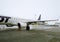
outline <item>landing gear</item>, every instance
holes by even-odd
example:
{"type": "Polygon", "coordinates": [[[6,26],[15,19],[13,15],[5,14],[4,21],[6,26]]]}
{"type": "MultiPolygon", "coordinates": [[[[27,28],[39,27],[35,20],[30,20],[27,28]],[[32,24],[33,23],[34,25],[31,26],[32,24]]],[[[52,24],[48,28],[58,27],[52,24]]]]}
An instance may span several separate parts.
{"type": "MultiPolygon", "coordinates": [[[[26,30],[29,31],[30,29],[29,23],[27,23],[26,30]]],[[[18,23],[18,28],[19,32],[21,29],[21,25],[22,24],[18,23]]]]}
{"type": "Polygon", "coordinates": [[[18,23],[18,28],[19,32],[21,29],[21,25],[22,24],[18,23]]]}
{"type": "Polygon", "coordinates": [[[29,24],[27,24],[26,29],[28,32],[30,29],[29,24]]]}

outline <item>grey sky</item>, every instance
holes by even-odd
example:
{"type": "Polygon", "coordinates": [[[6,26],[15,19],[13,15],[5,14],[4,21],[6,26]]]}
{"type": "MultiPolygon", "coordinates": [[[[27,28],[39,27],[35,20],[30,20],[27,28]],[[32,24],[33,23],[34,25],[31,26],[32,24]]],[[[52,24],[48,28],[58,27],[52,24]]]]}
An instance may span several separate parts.
{"type": "Polygon", "coordinates": [[[55,19],[60,18],[60,0],[0,0],[0,15],[3,15],[16,17],[28,19],[35,19],[35,13],[36,15],[36,20],[40,14],[42,15],[42,19],[55,19]]]}

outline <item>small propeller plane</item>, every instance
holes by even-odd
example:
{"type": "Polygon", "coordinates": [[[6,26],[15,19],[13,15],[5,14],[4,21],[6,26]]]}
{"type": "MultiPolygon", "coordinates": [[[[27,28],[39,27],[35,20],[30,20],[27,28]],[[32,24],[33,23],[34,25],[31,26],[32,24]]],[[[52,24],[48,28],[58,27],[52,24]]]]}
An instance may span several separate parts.
{"type": "Polygon", "coordinates": [[[54,21],[58,21],[56,20],[41,20],[41,14],[38,18],[38,20],[25,21],[24,22],[16,18],[14,18],[7,16],[0,16],[0,25],[6,25],[7,27],[18,26],[18,30],[21,30],[21,23],[20,22],[26,23],[27,25],[26,26],[26,30],[29,31],[30,30],[30,26],[29,25],[33,23],[34,23],[42,22],[44,25],[45,22],[54,21]]]}

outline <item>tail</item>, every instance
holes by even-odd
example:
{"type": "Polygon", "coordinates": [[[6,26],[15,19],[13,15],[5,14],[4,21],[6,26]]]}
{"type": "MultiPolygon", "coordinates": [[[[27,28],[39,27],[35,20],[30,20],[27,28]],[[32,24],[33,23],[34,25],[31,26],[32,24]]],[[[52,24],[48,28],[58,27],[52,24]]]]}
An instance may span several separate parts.
{"type": "Polygon", "coordinates": [[[40,16],[39,15],[38,20],[41,20],[41,13],[40,16]]]}

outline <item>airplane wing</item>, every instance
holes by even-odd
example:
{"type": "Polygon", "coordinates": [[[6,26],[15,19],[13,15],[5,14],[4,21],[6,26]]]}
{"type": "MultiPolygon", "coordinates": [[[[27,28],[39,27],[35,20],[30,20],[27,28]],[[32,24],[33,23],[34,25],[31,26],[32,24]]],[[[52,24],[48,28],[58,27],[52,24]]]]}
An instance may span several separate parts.
{"type": "Polygon", "coordinates": [[[58,19],[52,20],[41,20],[41,13],[38,18],[38,20],[34,20],[25,22],[26,23],[31,23],[42,22],[43,23],[53,21],[58,21],[58,19]]]}
{"type": "Polygon", "coordinates": [[[58,21],[58,19],[54,19],[56,20],[43,20],[31,21],[26,22],[24,23],[29,23],[40,22],[47,22],[54,21],[58,21]]]}

